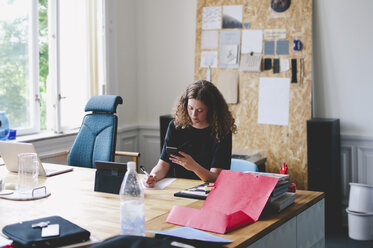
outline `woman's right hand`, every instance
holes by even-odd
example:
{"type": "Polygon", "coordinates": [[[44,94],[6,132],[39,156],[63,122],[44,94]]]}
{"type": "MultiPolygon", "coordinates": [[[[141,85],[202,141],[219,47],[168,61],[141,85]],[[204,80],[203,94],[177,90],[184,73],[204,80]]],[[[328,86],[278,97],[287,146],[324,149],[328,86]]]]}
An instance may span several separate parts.
{"type": "Polygon", "coordinates": [[[144,181],[145,186],[148,187],[154,187],[156,183],[157,179],[158,178],[154,175],[150,175],[148,176],[147,176],[143,179],[144,181]]]}

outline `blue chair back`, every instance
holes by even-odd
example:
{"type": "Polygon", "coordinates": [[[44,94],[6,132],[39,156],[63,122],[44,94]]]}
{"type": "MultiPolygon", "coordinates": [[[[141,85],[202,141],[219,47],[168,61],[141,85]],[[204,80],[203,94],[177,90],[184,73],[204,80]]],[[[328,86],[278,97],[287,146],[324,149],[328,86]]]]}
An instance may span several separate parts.
{"type": "Polygon", "coordinates": [[[243,172],[246,171],[252,171],[257,172],[258,170],[258,166],[254,163],[250,161],[239,159],[232,158],[231,161],[231,166],[230,170],[235,171],[243,172]]]}
{"type": "Polygon", "coordinates": [[[69,153],[68,162],[69,165],[84,167],[95,168],[94,164],[96,160],[103,161],[114,161],[116,144],[117,128],[118,117],[115,115],[116,111],[117,105],[123,103],[121,96],[107,95],[101,95],[99,96],[93,96],[86,105],[85,112],[93,111],[90,113],[86,114],[76,138],[69,153]]]}

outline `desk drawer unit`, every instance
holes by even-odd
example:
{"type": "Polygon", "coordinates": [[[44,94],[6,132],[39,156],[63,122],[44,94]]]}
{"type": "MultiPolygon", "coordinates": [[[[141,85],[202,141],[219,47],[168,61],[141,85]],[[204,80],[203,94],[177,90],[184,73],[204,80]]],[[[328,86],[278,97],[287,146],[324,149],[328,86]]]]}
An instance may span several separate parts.
{"type": "Polygon", "coordinates": [[[325,207],[324,198],[317,203],[295,217],[294,217],[248,247],[253,248],[273,247],[280,248],[325,248],[325,232],[324,215],[325,207]]]}

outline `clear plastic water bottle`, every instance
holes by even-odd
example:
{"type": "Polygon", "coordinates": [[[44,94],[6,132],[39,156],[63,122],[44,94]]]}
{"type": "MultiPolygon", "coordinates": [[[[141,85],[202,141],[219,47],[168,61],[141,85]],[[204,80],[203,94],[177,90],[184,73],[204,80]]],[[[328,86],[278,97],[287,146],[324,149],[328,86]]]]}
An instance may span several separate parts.
{"type": "Polygon", "coordinates": [[[136,169],[136,162],[127,162],[127,171],[121,185],[120,192],[120,213],[121,235],[130,235],[145,236],[145,227],[144,204],[144,197],[143,188],[137,174],[136,169]]]}

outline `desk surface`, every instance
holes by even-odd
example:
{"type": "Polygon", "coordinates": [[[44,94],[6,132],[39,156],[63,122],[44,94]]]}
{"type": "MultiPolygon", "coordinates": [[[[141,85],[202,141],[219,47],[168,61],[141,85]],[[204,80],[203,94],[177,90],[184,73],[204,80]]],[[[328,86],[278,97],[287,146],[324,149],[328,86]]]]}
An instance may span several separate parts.
{"type": "MultiPolygon", "coordinates": [[[[93,191],[94,185],[95,170],[93,169],[74,167],[75,171],[47,178],[43,177],[38,178],[40,185],[45,185],[51,192],[51,196],[46,198],[32,201],[15,201],[0,199],[0,230],[7,224],[44,217],[52,215],[58,215],[63,217],[90,231],[92,236],[96,239],[101,240],[119,234],[120,230],[119,215],[120,204],[119,203],[119,195],[95,192],[93,191]]],[[[146,230],[162,230],[177,227],[176,225],[169,224],[165,222],[169,212],[174,205],[188,206],[198,208],[202,207],[203,201],[199,200],[176,197],[173,194],[183,189],[197,185],[200,181],[184,179],[178,179],[163,190],[145,190],[145,208],[146,230]]],[[[295,203],[280,214],[263,214],[258,222],[254,223],[225,235],[218,235],[233,240],[229,247],[247,246],[259,239],[282,224],[322,199],[325,195],[321,192],[301,191],[297,191],[297,197],[295,203]]],[[[0,172],[5,174],[5,183],[17,183],[17,174],[13,173],[7,172],[5,166],[0,166],[0,172]]]]}

